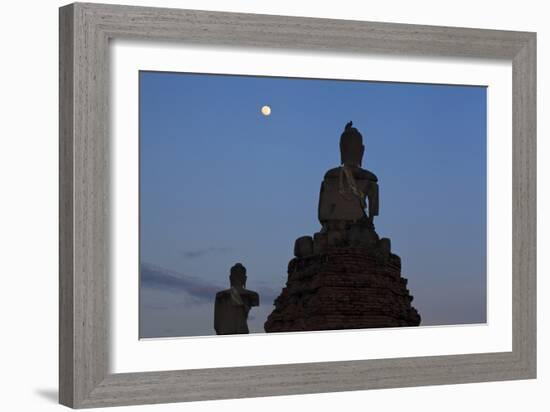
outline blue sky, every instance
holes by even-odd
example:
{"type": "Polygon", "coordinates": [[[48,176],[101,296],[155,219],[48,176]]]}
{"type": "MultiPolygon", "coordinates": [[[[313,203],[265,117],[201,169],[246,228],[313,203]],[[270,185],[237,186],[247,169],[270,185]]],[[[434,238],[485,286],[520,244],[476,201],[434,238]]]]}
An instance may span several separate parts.
{"type": "Polygon", "coordinates": [[[190,74],[180,73],[140,72],[140,254],[142,277],[140,316],[141,337],[212,335],[213,298],[210,291],[228,287],[229,267],[240,261],[248,268],[248,288],[260,291],[261,307],[251,310],[250,331],[260,333],[274,298],[286,282],[286,271],[296,237],[318,232],[317,206],[320,183],[326,170],[339,165],[339,136],[350,119],[363,135],[366,148],[363,166],[378,175],[380,188],[380,216],[374,221],[379,236],[391,238],[393,252],[402,257],[403,276],[409,279],[409,288],[425,325],[438,325],[486,322],[486,91],[484,87],[190,74]],[[264,104],[272,108],[272,115],[266,118],[259,111],[264,104]]]}

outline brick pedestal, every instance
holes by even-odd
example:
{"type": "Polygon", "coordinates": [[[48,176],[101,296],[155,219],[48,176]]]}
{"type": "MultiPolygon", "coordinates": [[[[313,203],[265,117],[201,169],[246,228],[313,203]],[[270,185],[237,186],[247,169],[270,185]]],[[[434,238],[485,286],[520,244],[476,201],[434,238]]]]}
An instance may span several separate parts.
{"type": "Polygon", "coordinates": [[[289,264],[287,284],[275,301],[275,309],[269,316],[264,326],[266,332],[280,332],[412,326],[420,325],[420,316],[411,303],[413,299],[406,286],[408,281],[401,276],[401,265],[400,258],[392,253],[382,254],[371,248],[348,247],[329,247],[321,253],[292,259],[289,264]]]}

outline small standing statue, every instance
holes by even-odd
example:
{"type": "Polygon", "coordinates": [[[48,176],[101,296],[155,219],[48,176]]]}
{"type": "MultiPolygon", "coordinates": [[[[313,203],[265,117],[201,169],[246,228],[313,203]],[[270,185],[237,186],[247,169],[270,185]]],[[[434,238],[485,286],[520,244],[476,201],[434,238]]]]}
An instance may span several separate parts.
{"type": "Polygon", "coordinates": [[[237,263],[231,268],[229,277],[231,288],[216,293],[214,316],[214,327],[217,335],[234,334],[249,334],[247,322],[249,312],[252,306],[259,306],[259,294],[245,288],[247,276],[246,275],[246,269],[241,263],[237,263]]]}

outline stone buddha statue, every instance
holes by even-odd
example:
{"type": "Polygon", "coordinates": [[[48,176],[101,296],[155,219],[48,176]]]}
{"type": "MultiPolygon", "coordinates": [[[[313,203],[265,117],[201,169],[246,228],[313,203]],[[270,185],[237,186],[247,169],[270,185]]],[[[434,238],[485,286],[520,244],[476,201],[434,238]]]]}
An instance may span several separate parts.
{"type": "Polygon", "coordinates": [[[351,121],[346,124],[340,139],[340,145],[341,165],[327,171],[321,184],[318,207],[318,218],[323,228],[313,236],[305,236],[297,239],[295,245],[295,255],[299,257],[322,252],[329,246],[356,246],[383,249],[387,251],[389,247],[389,239],[383,239],[382,244],[375,230],[373,222],[374,218],[379,212],[379,193],[378,180],[375,174],[362,168],[362,164],[365,148],[362,135],[353,125],[351,121]]]}
{"type": "Polygon", "coordinates": [[[352,126],[352,121],[346,124],[345,129],[340,138],[341,166],[332,169],[327,172],[321,185],[318,209],[318,219],[325,228],[340,227],[343,222],[350,223],[361,221],[365,221],[372,224],[374,216],[378,216],[378,178],[371,172],[361,168],[364,151],[363,138],[357,129],[352,126]],[[364,210],[368,208],[368,213],[364,210]]]}
{"type": "Polygon", "coordinates": [[[247,322],[249,312],[252,307],[259,305],[259,297],[258,293],[245,288],[247,278],[246,273],[246,269],[241,263],[237,263],[231,268],[229,277],[231,288],[216,293],[214,313],[214,328],[217,335],[234,334],[245,334],[249,333],[247,322]]]}

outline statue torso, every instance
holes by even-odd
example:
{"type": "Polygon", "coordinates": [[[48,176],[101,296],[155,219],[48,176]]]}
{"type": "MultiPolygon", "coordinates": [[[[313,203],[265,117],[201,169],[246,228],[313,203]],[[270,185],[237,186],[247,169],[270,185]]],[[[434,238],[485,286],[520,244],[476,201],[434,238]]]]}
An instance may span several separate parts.
{"type": "Polygon", "coordinates": [[[231,295],[231,288],[217,293],[215,303],[215,327],[217,334],[237,334],[249,332],[247,323],[248,313],[251,307],[259,305],[259,296],[256,292],[245,289],[240,290],[240,295],[243,305],[237,304],[231,295]]]}
{"type": "Polygon", "coordinates": [[[347,171],[342,167],[338,167],[330,170],[326,173],[321,186],[318,211],[318,216],[321,223],[333,221],[356,221],[365,217],[365,211],[366,197],[372,190],[372,186],[377,184],[377,177],[370,171],[357,167],[346,167],[347,171]]]}

